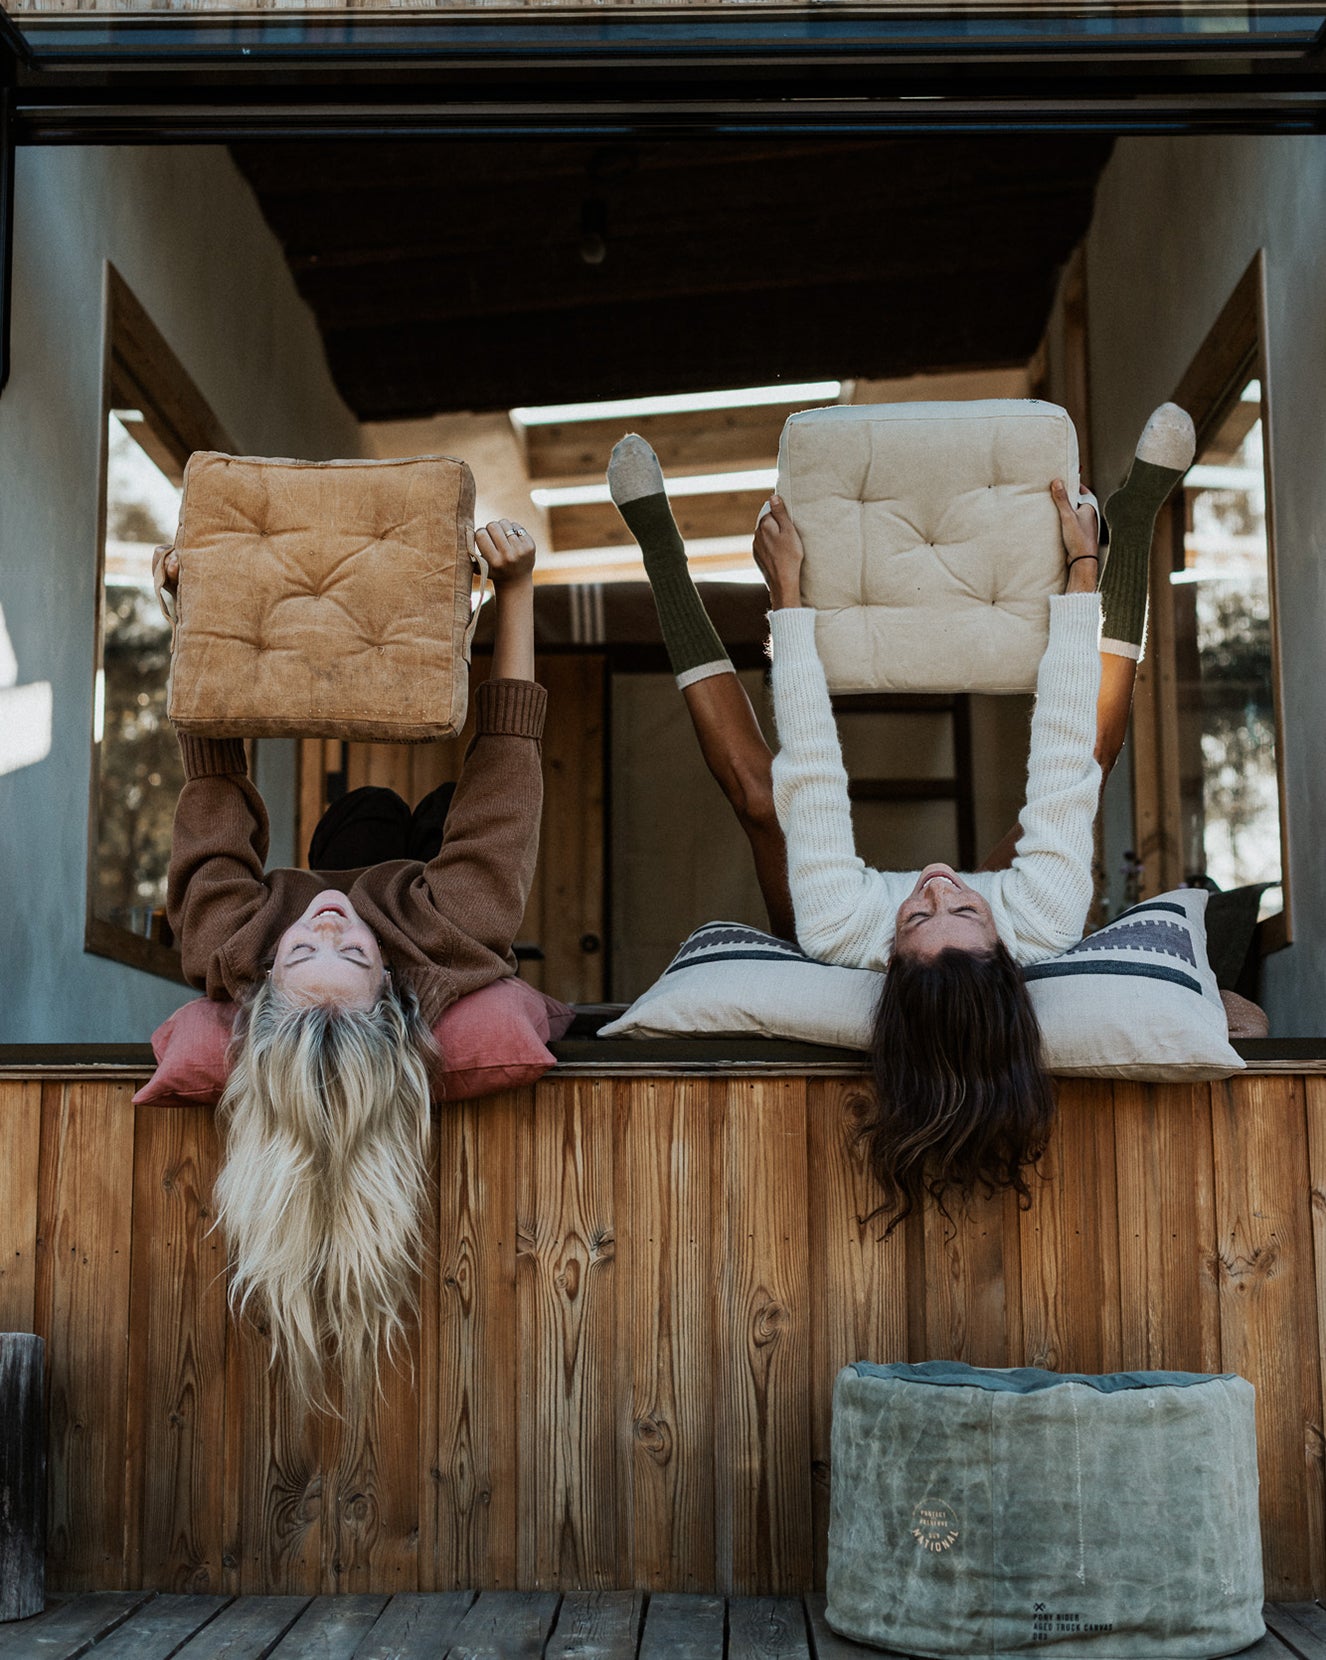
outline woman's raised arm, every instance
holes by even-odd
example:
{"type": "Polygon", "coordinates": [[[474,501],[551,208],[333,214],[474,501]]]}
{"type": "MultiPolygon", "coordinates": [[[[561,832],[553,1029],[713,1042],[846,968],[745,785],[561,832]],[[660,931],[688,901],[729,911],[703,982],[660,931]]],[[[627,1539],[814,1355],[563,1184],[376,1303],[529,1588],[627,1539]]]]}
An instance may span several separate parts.
{"type": "Polygon", "coordinates": [[[1026,798],[1012,867],[995,875],[992,886],[1017,923],[1017,935],[1023,943],[1019,961],[1066,949],[1080,940],[1092,897],[1093,836],[1101,783],[1101,768],[1094,754],[1101,669],[1099,651],[1101,609],[1097,581],[1097,523],[1094,508],[1073,503],[1060,479],[1050,488],[1060,515],[1066,570],[1065,593],[1050,600],[1050,635],[1038,672],[1036,701],[1032,722],[1026,798]]]}
{"type": "Polygon", "coordinates": [[[775,805],[787,844],[788,874],[799,942],[808,953],[822,960],[860,967],[884,967],[891,949],[896,911],[910,885],[901,876],[869,869],[856,853],[846,775],[826,681],[814,640],[814,611],[802,607],[800,596],[801,542],[783,501],[774,496],[757,528],[754,553],[770,589],[774,704],[780,747],[772,762],[775,805]]]}
{"type": "MultiPolygon", "coordinates": [[[[547,701],[545,689],[534,683],[533,569],[536,549],[530,533],[508,520],[499,520],[476,533],[476,542],[488,563],[494,585],[496,612],[492,677],[476,692],[476,730],[448,813],[442,848],[421,874],[409,901],[443,917],[456,944],[449,964],[461,995],[496,978],[494,956],[509,970],[514,965],[510,951],[526,907],[536,865],[542,803],[541,740],[547,701]]],[[[420,915],[420,938],[433,937],[435,927],[420,915]]]]}
{"type": "Polygon", "coordinates": [[[268,815],[260,794],[248,775],[242,739],[211,739],[179,735],[186,779],[176,806],[167,883],[167,916],[180,948],[185,978],[218,999],[229,996],[219,957],[234,936],[268,904],[270,891],[264,875],[269,843],[268,815]]]}

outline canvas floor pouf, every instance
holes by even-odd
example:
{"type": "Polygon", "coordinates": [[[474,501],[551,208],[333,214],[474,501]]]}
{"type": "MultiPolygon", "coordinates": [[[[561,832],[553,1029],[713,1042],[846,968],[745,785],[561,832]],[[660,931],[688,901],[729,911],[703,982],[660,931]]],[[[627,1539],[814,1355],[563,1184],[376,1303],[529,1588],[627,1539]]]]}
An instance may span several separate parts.
{"type": "Polygon", "coordinates": [[[994,1660],[1045,1650],[1064,1660],[1152,1660],[1229,1655],[1256,1641],[1264,1631],[1253,1388],[1241,1377],[1155,1372],[1090,1377],[1033,1370],[980,1370],[954,1362],[880,1366],[859,1362],[838,1374],[833,1403],[831,1508],[826,1611],[830,1626],[846,1637],[914,1656],[968,1656],[994,1660]]]}

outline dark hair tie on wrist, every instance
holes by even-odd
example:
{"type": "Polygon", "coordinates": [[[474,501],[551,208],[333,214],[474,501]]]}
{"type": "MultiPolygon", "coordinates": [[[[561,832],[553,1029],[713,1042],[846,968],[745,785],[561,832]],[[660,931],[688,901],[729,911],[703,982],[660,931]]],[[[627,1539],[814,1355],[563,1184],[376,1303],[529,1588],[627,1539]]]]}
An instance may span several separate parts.
{"type": "Polygon", "coordinates": [[[1099,562],[1099,554],[1091,554],[1077,556],[1067,561],[1067,568],[1071,569],[1074,564],[1090,559],[1099,562]]]}

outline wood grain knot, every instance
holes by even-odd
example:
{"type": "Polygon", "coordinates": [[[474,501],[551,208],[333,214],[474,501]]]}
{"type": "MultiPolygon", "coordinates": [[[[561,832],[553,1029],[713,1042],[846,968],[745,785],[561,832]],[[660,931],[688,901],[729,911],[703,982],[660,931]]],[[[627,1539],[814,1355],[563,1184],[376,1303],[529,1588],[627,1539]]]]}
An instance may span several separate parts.
{"type": "Polygon", "coordinates": [[[666,1421],[650,1413],[635,1419],[634,1435],[642,1449],[655,1464],[662,1466],[670,1462],[673,1450],[673,1437],[670,1425],[666,1421]]]}
{"type": "Polygon", "coordinates": [[[1273,1279],[1280,1271],[1281,1250],[1278,1242],[1273,1240],[1264,1246],[1257,1246],[1242,1254],[1226,1251],[1219,1254],[1219,1271],[1222,1278],[1232,1284],[1236,1293],[1245,1294],[1256,1285],[1273,1279]]]}
{"type": "Polygon", "coordinates": [[[767,1297],[755,1304],[752,1310],[751,1337],[757,1347],[764,1347],[779,1342],[789,1325],[790,1318],[788,1310],[778,1301],[767,1297]]]}
{"type": "Polygon", "coordinates": [[[374,1508],[372,1499],[364,1493],[354,1493],[347,1496],[343,1502],[342,1511],[346,1520],[361,1525],[371,1520],[374,1508]]]}
{"type": "Polygon", "coordinates": [[[861,1130],[874,1118],[874,1104],[864,1092],[856,1092],[844,1104],[841,1115],[844,1144],[851,1150],[858,1152],[864,1160],[866,1150],[860,1139],[861,1130]]]}

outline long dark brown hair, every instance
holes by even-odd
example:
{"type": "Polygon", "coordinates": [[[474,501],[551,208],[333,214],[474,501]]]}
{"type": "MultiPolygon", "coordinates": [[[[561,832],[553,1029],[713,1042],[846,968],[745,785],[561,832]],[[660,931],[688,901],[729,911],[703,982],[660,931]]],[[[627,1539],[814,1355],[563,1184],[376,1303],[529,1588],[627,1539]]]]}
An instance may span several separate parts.
{"type": "Polygon", "coordinates": [[[863,1114],[860,1133],[884,1196],[876,1214],[888,1214],[890,1232],[929,1196],[947,1217],[950,1203],[966,1204],[978,1190],[988,1194],[1011,1187],[1025,1209],[1032,1198],[1026,1176],[1043,1152],[1056,1110],[1052,1083],[1042,1064],[1040,1028],[1020,973],[1005,945],[997,943],[988,955],[948,949],[927,960],[895,951],[885,976],[869,1051],[875,1095],[863,1114]]]}

